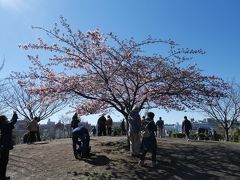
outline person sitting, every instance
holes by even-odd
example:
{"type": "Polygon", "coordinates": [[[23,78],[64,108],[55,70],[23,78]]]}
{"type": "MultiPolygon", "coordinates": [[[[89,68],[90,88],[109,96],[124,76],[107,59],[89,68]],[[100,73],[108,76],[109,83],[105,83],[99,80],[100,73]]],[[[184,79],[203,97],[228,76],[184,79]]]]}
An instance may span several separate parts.
{"type": "Polygon", "coordinates": [[[89,144],[90,142],[90,137],[88,129],[83,126],[78,126],[80,127],[75,128],[72,133],[72,145],[74,156],[77,159],[88,157],[90,152],[90,148],[89,144]],[[78,149],[77,147],[78,145],[78,149]]]}

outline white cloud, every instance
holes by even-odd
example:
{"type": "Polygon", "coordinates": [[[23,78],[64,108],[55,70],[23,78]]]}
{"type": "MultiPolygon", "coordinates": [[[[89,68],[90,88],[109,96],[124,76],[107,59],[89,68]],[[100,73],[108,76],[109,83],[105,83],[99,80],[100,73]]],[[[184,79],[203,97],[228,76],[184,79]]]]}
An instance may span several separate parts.
{"type": "Polygon", "coordinates": [[[0,8],[2,8],[7,10],[18,11],[26,8],[26,3],[25,5],[24,0],[0,0],[0,8]]]}

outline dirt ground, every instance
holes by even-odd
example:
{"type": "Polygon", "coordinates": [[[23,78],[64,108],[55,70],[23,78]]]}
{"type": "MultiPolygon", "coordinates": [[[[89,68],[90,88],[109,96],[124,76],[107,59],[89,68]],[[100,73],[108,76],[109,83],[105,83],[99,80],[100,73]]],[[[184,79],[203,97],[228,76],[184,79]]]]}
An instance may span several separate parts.
{"type": "Polygon", "coordinates": [[[126,150],[127,146],[125,137],[92,137],[90,142],[92,149],[92,156],[88,159],[77,160],[73,157],[71,145],[71,139],[54,140],[49,142],[43,142],[30,145],[23,144],[17,146],[11,151],[7,174],[13,180],[45,180],[50,179],[57,180],[96,179],[96,180],[105,179],[178,179],[176,180],[185,179],[194,180],[199,179],[203,180],[208,179],[240,179],[240,144],[233,143],[204,141],[193,141],[187,142],[182,139],[172,139],[168,138],[158,139],[157,165],[154,169],[151,166],[150,154],[147,155],[146,166],[143,167],[137,166],[138,158],[134,158],[129,155],[129,151],[126,150]]]}

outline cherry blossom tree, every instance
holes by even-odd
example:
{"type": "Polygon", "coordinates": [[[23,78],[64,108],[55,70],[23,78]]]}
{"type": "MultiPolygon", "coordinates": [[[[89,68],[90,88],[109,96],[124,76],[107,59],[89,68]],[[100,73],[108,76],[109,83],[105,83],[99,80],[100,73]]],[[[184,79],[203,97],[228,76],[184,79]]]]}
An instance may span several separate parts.
{"type": "Polygon", "coordinates": [[[233,82],[228,84],[231,85],[226,90],[226,95],[222,97],[206,97],[206,99],[199,104],[199,108],[203,110],[204,113],[212,118],[218,122],[224,130],[225,132],[225,140],[229,142],[229,129],[235,124],[237,124],[237,121],[240,116],[240,86],[233,82]]]}
{"type": "Polygon", "coordinates": [[[32,65],[27,72],[16,72],[14,76],[20,78],[20,83],[28,88],[29,92],[44,97],[49,97],[49,100],[57,98],[63,98],[72,99],[72,106],[76,108],[77,112],[84,115],[102,112],[108,110],[113,109],[119,112],[128,120],[128,116],[134,106],[138,106],[142,109],[147,107],[150,108],[158,108],[182,110],[186,108],[194,108],[206,96],[218,96],[223,94],[223,89],[224,83],[219,77],[203,75],[195,64],[190,63],[193,55],[205,53],[201,49],[197,50],[186,48],[182,48],[172,40],[166,40],[156,39],[149,37],[142,41],[138,42],[131,38],[127,40],[121,40],[112,33],[101,33],[100,30],[91,31],[85,33],[80,30],[74,31],[63,16],[60,21],[60,25],[56,23],[52,29],[48,29],[41,27],[32,27],[46,33],[47,41],[39,37],[36,43],[21,44],[19,47],[32,52],[35,50],[40,53],[43,49],[45,59],[41,61],[40,54],[27,56],[32,65]],[[160,54],[161,47],[169,49],[160,54]],[[154,53],[152,49],[157,50],[154,53]]]}

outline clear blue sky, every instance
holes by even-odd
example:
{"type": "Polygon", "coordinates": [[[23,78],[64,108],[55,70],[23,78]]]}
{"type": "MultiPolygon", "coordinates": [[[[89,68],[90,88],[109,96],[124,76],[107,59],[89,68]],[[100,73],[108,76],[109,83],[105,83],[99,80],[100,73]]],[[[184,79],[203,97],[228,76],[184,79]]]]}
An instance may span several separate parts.
{"type": "MultiPolygon", "coordinates": [[[[240,62],[240,22],[240,0],[201,0],[197,1],[191,0],[110,0],[18,0],[0,0],[0,60],[5,56],[6,61],[4,68],[0,73],[0,78],[8,76],[11,71],[22,71],[28,68],[26,57],[26,52],[18,48],[18,43],[23,43],[32,42],[41,35],[41,32],[31,29],[31,25],[38,26],[42,26],[51,28],[54,23],[58,21],[60,16],[64,16],[75,29],[79,28],[84,31],[91,30],[98,28],[105,32],[113,32],[122,38],[134,37],[139,40],[151,35],[156,38],[169,39],[169,37],[184,47],[195,48],[201,48],[206,51],[206,55],[196,56],[193,61],[198,64],[205,74],[212,75],[216,75],[226,80],[230,80],[235,79],[236,82],[240,82],[240,74],[239,70],[240,62]]],[[[199,120],[202,116],[198,114],[189,112],[181,113],[171,112],[167,114],[162,112],[157,112],[157,118],[161,115],[166,122],[170,123],[178,121],[182,121],[183,114],[199,120]]],[[[95,124],[95,118],[85,118],[95,124]]]]}

